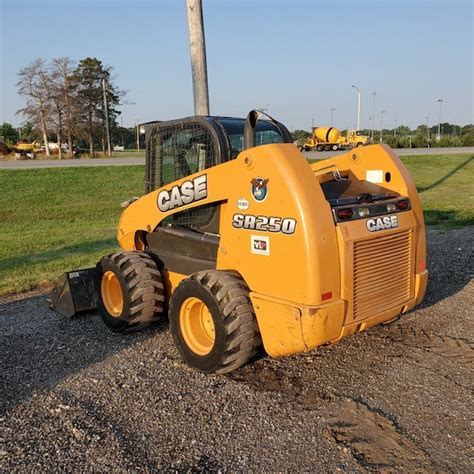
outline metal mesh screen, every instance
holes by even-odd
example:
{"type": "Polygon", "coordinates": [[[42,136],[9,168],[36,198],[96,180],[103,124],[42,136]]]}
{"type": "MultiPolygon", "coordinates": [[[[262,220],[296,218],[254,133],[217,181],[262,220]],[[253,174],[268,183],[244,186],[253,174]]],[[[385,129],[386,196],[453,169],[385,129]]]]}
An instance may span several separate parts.
{"type": "MultiPolygon", "coordinates": [[[[212,136],[206,128],[199,124],[184,123],[161,128],[154,132],[151,139],[149,178],[150,182],[150,191],[213,166],[216,162],[216,151],[212,136]]],[[[188,227],[198,227],[206,225],[212,220],[217,208],[216,204],[207,204],[191,210],[179,212],[165,219],[162,225],[176,225],[188,227]]]]}
{"type": "Polygon", "coordinates": [[[199,124],[179,124],[162,128],[154,132],[151,145],[152,159],[150,173],[151,189],[155,189],[174,181],[205,169],[215,164],[215,147],[209,131],[199,124]]]}

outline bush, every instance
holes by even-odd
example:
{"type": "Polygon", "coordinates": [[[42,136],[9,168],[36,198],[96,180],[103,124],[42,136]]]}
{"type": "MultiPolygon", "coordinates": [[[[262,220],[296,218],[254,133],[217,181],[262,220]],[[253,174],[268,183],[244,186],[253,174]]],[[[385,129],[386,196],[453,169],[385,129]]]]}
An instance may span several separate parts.
{"type": "Polygon", "coordinates": [[[438,143],[436,144],[440,147],[449,147],[453,146],[452,140],[451,138],[446,136],[442,136],[438,143]]]}
{"type": "Polygon", "coordinates": [[[410,146],[410,141],[409,137],[405,136],[403,136],[398,139],[398,147],[401,148],[409,148],[410,146]]]}
{"type": "Polygon", "coordinates": [[[462,137],[462,142],[463,146],[474,146],[474,133],[468,133],[462,137]]]}
{"type": "MultiPolygon", "coordinates": [[[[418,133],[413,137],[412,142],[412,146],[416,148],[421,148],[426,147],[428,146],[428,142],[426,136],[418,133]]],[[[433,142],[431,145],[433,146],[433,142]]]]}

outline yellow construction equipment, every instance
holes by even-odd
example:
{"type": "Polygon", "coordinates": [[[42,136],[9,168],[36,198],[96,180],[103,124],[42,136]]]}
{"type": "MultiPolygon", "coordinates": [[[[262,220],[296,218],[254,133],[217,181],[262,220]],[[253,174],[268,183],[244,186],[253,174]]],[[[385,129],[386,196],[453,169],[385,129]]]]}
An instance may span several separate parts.
{"type": "Polygon", "coordinates": [[[401,161],[389,147],[380,145],[358,148],[340,156],[310,164],[292,143],[288,130],[274,119],[262,120],[256,111],[251,111],[246,119],[219,117],[192,117],[180,120],[146,124],[147,161],[145,194],[128,205],[121,215],[117,235],[121,250],[102,258],[95,269],[65,273],[52,295],[51,306],[69,316],[78,311],[97,306],[106,325],[115,332],[140,329],[168,315],[172,336],[183,359],[191,366],[204,372],[225,373],[244,365],[253,357],[261,344],[270,356],[277,357],[311,350],[320,345],[333,343],[346,336],[395,319],[422,301],[427,283],[425,229],[422,210],[414,183],[401,161]]]}
{"type": "Polygon", "coordinates": [[[371,140],[370,137],[364,135],[359,131],[353,130],[349,130],[346,136],[341,135],[340,130],[334,127],[313,127],[311,136],[310,136],[299,149],[306,151],[334,151],[350,149],[370,144],[371,140]]]}

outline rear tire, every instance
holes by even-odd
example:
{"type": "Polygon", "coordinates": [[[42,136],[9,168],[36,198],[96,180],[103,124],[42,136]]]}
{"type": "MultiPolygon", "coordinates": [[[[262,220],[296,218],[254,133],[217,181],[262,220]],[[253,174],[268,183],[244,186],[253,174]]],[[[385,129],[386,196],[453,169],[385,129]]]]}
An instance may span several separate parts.
{"type": "Polygon", "coordinates": [[[175,343],[184,361],[190,366],[203,372],[222,374],[236,369],[246,364],[256,353],[261,343],[260,335],[253,308],[249,296],[249,289],[243,280],[237,275],[224,271],[210,270],[195,273],[181,282],[171,297],[169,311],[170,329],[175,343]]]}
{"type": "Polygon", "coordinates": [[[114,332],[135,331],[148,326],[159,319],[163,311],[164,299],[164,289],[160,273],[155,263],[147,253],[136,251],[116,253],[103,257],[97,265],[96,278],[96,289],[98,296],[98,307],[100,315],[106,326],[114,332]]]}

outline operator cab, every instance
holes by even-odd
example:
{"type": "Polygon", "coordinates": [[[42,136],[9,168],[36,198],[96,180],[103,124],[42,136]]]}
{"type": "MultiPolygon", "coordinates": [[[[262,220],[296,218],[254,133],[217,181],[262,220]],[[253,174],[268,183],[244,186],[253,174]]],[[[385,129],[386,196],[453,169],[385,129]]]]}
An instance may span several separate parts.
{"type": "MultiPolygon", "coordinates": [[[[270,117],[268,121],[259,119],[260,112],[251,111],[246,119],[214,116],[195,116],[177,120],[144,124],[146,149],[146,194],[175,181],[236,158],[244,149],[256,146],[271,144],[292,143],[291,134],[284,125],[270,117]]],[[[154,231],[142,236],[144,247],[161,258],[163,268],[180,273],[215,268],[219,241],[220,203],[212,203],[175,213],[163,220],[154,231]]]]}

